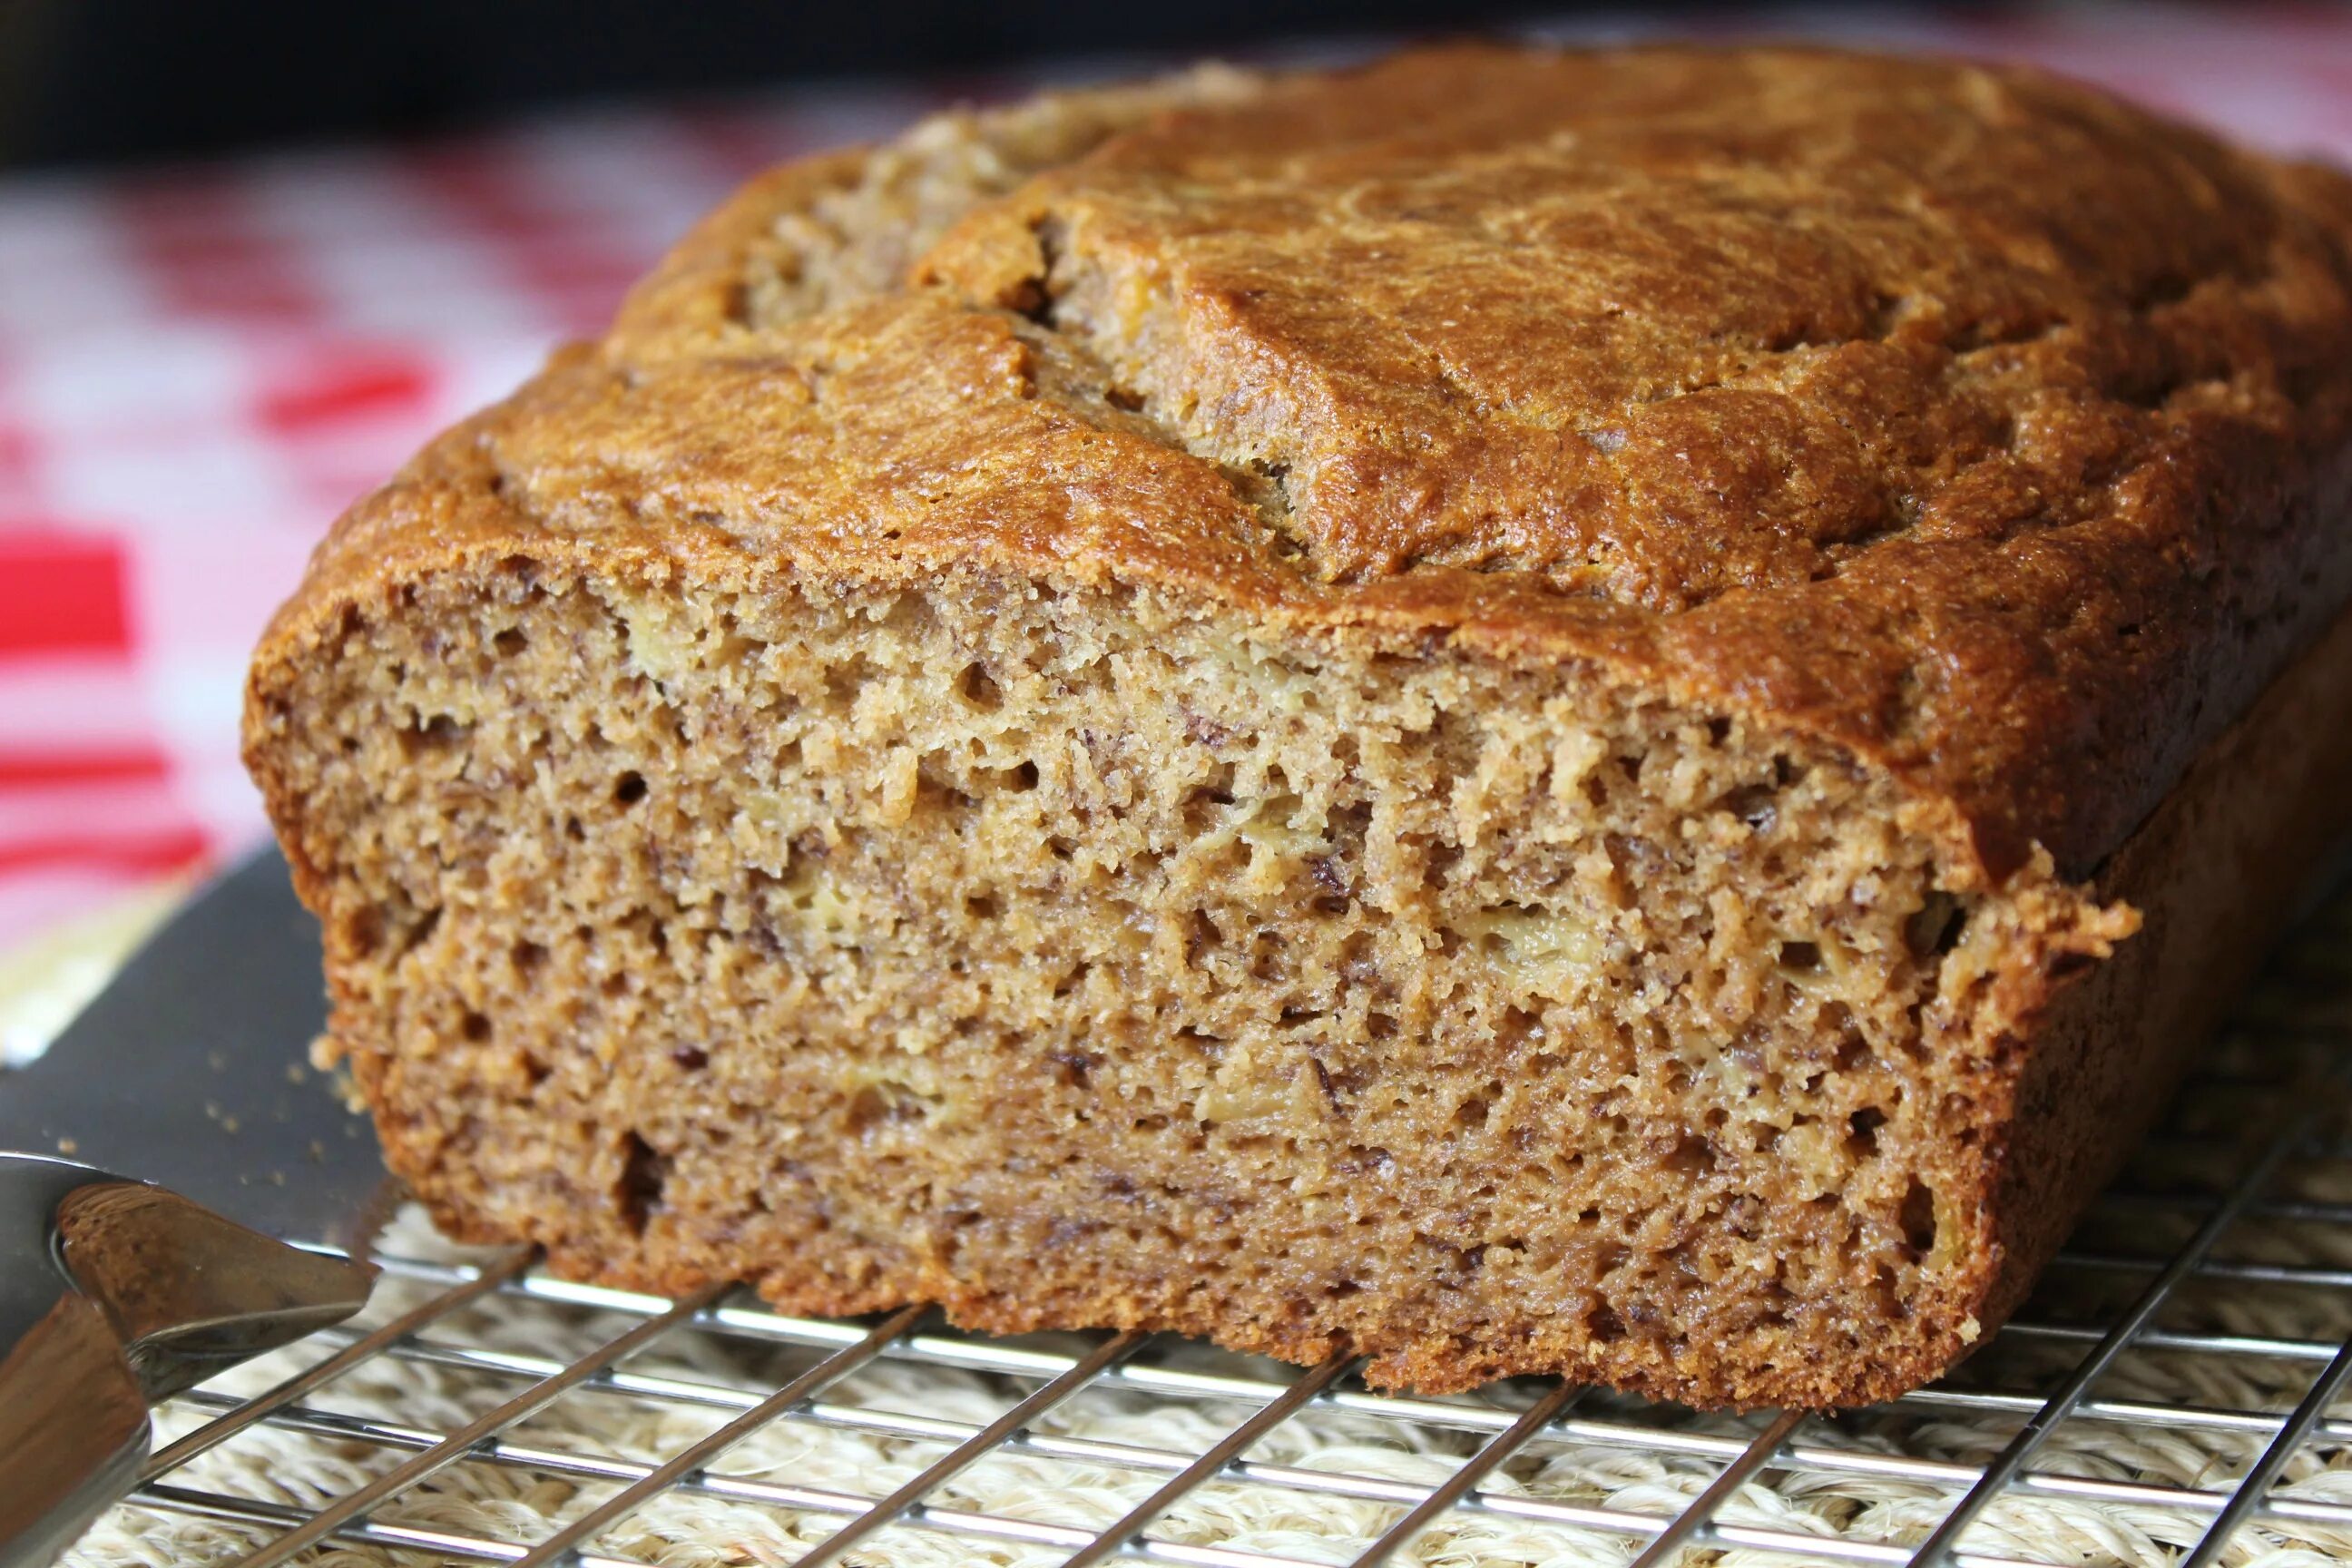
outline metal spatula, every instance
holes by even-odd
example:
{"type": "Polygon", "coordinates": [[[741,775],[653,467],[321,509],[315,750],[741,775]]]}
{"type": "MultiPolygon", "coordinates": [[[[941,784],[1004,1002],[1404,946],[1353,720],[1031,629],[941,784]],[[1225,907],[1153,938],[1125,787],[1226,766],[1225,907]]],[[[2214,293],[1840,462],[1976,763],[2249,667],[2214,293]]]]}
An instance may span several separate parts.
{"type": "Polygon", "coordinates": [[[55,1559],[103,1510],[129,1491],[150,1448],[149,1405],[197,1384],[226,1367],[345,1318],[365,1304],[375,1270],[364,1264],[304,1251],[225,1219],[170,1191],[68,1162],[0,1153],[0,1568],[36,1568],[55,1559]]]}

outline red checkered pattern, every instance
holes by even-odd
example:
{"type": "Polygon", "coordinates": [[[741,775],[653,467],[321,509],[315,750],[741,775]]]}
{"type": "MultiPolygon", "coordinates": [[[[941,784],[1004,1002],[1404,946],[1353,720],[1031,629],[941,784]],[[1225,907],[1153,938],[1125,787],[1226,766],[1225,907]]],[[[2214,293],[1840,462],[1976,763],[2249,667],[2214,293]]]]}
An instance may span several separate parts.
{"type": "MultiPolygon", "coordinates": [[[[247,652],[326,521],[441,425],[511,386],[556,342],[598,330],[621,291],[694,216],[765,162],[820,145],[880,134],[951,94],[939,88],[799,94],[745,110],[568,118],[430,149],[309,152],[195,168],[0,182],[0,949],[135,883],[235,854],[264,831],[236,756],[237,696],[247,652]]],[[[2037,59],[2273,146],[2352,158],[2352,12],[2322,6],[2074,6],[1987,20],[1796,11],[1768,16],[1766,30],[2037,59]]]]}

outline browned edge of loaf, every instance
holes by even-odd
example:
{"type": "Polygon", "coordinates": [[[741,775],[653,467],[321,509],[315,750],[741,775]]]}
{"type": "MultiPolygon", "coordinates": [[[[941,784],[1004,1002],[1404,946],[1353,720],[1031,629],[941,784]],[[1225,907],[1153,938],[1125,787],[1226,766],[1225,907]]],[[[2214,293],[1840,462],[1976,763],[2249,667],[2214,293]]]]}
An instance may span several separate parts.
{"type": "Polygon", "coordinates": [[[1986,1270],[1979,1318],[1987,1330],[2008,1319],[2088,1204],[2130,1154],[2281,931],[2339,865],[2352,826],[2352,612],[2347,612],[2272,685],[2254,708],[2201,752],[2163,805],[2100,871],[2098,890],[2142,911],[2142,930],[2055,998],[2033,1039],[2018,1041],[2010,1136],[1980,1201],[1990,1205],[2001,1253],[1986,1270]]]}

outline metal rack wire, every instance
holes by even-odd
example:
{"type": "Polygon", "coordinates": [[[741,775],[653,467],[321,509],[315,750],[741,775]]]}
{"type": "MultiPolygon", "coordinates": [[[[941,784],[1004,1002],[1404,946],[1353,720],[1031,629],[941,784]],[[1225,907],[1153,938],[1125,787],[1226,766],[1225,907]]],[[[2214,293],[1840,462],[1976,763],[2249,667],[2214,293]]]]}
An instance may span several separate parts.
{"type": "Polygon", "coordinates": [[[1363,1388],[1345,1357],[1300,1371],[1140,1334],[1003,1341],[948,1330],[918,1310],[856,1322],[784,1316],[720,1290],[670,1302],[558,1281],[519,1253],[462,1260],[389,1246],[383,1321],[317,1336],[270,1386],[200,1388],[168,1413],[178,1428],[114,1522],[211,1521],[208,1556],[262,1568],[335,1552],[490,1563],[1060,1562],[1080,1568],[1120,1556],[1223,1568],[1306,1563],[1806,1563],[2053,1568],[2091,1562],[2352,1562],[2352,1418],[2332,1414],[2352,1372],[2352,1150],[2345,1115],[2352,1039],[2352,900],[2326,910],[2285,952],[2132,1173],[2103,1201],[2021,1315],[1948,1381],[1868,1413],[1712,1417],[1534,1379],[1451,1400],[1381,1396],[1363,1388]],[[224,1459],[261,1437],[331,1455],[349,1482],[310,1493],[224,1459]],[[433,1387],[463,1408],[435,1423],[334,1395],[359,1377],[433,1387]],[[602,1441],[617,1415],[539,1425],[583,1400],[677,1428],[651,1445],[602,1441]],[[440,1510],[458,1475],[508,1509],[506,1533],[440,1510]],[[863,1472],[814,1465],[828,1442],[890,1458],[863,1472]],[[728,1522],[713,1535],[645,1518],[691,1504],[728,1522]],[[1072,1415],[1092,1401],[1118,1413],[1115,1429],[1072,1415]],[[979,1486],[972,1478],[1012,1461],[1018,1484],[979,1486]],[[887,1369],[895,1397],[858,1391],[887,1369]],[[1302,1449],[1307,1429],[1339,1436],[1302,1449]]]}

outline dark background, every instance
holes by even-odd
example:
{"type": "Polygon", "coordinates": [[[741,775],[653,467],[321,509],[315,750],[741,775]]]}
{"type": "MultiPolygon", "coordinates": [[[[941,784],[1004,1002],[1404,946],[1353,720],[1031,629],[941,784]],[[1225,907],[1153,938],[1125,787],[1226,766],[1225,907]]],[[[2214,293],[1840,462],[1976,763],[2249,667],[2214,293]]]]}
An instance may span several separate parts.
{"type": "Polygon", "coordinates": [[[833,0],[822,5],[731,0],[632,4],[589,0],[0,0],[0,164],[32,165],[180,155],[328,137],[410,135],[453,130],[540,107],[584,100],[737,92],[824,77],[978,69],[1012,61],[1138,52],[1231,53],[1317,35],[1468,33],[1587,12],[1719,21],[1740,7],[1696,5],[1579,6],[1570,0],[1536,5],[1496,0],[833,0]]]}

